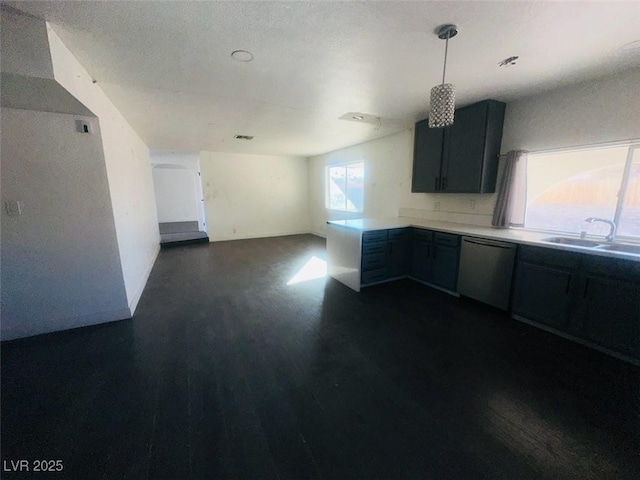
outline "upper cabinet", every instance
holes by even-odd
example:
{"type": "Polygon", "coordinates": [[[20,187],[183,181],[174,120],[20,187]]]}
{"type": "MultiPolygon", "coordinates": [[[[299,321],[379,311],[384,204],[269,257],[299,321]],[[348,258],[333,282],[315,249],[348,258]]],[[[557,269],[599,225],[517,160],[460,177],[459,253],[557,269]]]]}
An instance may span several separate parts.
{"type": "Polygon", "coordinates": [[[430,129],[426,119],[416,123],[415,134],[412,192],[465,193],[493,193],[495,189],[505,110],[506,104],[493,100],[486,100],[481,102],[456,110],[454,125],[444,128],[430,129]]]}

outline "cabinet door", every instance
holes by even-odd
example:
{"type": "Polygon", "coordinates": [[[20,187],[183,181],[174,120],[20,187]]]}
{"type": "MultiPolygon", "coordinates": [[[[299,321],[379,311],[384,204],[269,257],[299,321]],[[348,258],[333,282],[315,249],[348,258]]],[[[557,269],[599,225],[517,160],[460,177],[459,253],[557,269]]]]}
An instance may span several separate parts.
{"type": "Polygon", "coordinates": [[[523,262],[518,262],[515,276],[512,309],[513,313],[530,320],[544,324],[560,330],[566,330],[571,300],[571,284],[575,275],[571,271],[523,262]]]}
{"type": "Polygon", "coordinates": [[[409,233],[408,229],[395,229],[389,231],[387,265],[389,278],[392,278],[406,275],[408,271],[409,247],[409,233]]]}
{"type": "Polygon", "coordinates": [[[431,275],[430,282],[441,287],[451,291],[456,291],[457,283],[458,271],[459,247],[441,245],[437,243],[433,243],[433,253],[431,275]]]}
{"type": "Polygon", "coordinates": [[[456,111],[453,125],[444,129],[443,176],[441,191],[449,193],[460,193],[479,192],[482,175],[487,115],[488,106],[486,102],[481,102],[456,111]]]}
{"type": "Polygon", "coordinates": [[[412,277],[425,282],[429,281],[431,266],[432,232],[428,231],[414,230],[412,242],[412,252],[410,273],[412,277]]]}
{"type": "Polygon", "coordinates": [[[416,123],[415,130],[413,171],[412,182],[412,192],[435,192],[439,189],[444,130],[441,128],[429,128],[427,119],[416,123]]]}
{"type": "Polygon", "coordinates": [[[582,298],[570,327],[572,334],[616,351],[640,357],[640,285],[619,279],[593,275],[586,275],[582,290],[582,298]]]}

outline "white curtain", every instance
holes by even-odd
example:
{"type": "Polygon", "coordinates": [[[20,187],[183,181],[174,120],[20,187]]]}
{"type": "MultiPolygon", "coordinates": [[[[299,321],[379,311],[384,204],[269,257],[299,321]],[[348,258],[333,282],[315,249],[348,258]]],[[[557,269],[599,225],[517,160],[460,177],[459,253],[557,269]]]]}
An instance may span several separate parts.
{"type": "Polygon", "coordinates": [[[504,160],[505,163],[503,172],[498,189],[498,196],[496,205],[493,216],[492,225],[498,228],[508,228],[511,226],[523,226],[526,203],[526,175],[527,151],[509,151],[504,160]]]}

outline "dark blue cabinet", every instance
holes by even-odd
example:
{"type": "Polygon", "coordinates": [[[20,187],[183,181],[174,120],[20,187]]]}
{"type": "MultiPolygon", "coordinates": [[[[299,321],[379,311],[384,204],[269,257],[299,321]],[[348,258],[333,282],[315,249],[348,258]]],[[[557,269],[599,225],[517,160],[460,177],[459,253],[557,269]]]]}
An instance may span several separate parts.
{"type": "Polygon", "coordinates": [[[364,232],[362,238],[361,279],[361,284],[364,286],[404,277],[409,273],[411,248],[410,238],[410,228],[398,228],[396,229],[380,230],[364,232]]]}
{"type": "Polygon", "coordinates": [[[460,243],[460,236],[446,233],[435,232],[433,246],[432,270],[430,283],[451,291],[456,291],[458,274],[460,243]]]}
{"type": "Polygon", "coordinates": [[[421,281],[452,291],[456,290],[457,284],[460,242],[460,235],[437,232],[421,229],[413,229],[412,236],[412,261],[410,271],[410,276],[421,281]]]}
{"type": "Polygon", "coordinates": [[[364,285],[376,283],[384,281],[388,278],[387,259],[388,241],[388,230],[377,230],[363,233],[362,240],[361,271],[361,284],[364,285]]]}
{"type": "Polygon", "coordinates": [[[388,274],[389,278],[395,278],[407,275],[408,271],[410,246],[409,242],[410,234],[409,229],[405,228],[389,230],[388,235],[387,264],[388,274]]]}
{"type": "Polygon", "coordinates": [[[414,150],[414,157],[412,181],[412,192],[438,192],[440,186],[442,155],[444,132],[444,128],[429,128],[427,119],[415,123],[414,150]]]}
{"type": "Polygon", "coordinates": [[[431,253],[433,238],[433,232],[428,230],[414,228],[412,231],[412,246],[411,263],[410,276],[416,279],[426,282],[429,280],[429,273],[431,270],[431,253]]]}
{"type": "Polygon", "coordinates": [[[512,312],[522,317],[565,332],[568,323],[573,292],[580,263],[580,254],[530,246],[520,246],[518,250],[513,290],[512,312]]]}
{"type": "Polygon", "coordinates": [[[540,247],[520,246],[514,278],[512,306],[512,313],[517,316],[624,355],[640,358],[640,262],[551,249],[540,247]]]}
{"type": "Polygon", "coordinates": [[[515,286],[513,294],[513,313],[523,317],[555,328],[564,331],[568,322],[571,297],[570,286],[574,276],[572,272],[557,268],[525,262],[520,262],[517,266],[515,277],[515,286]]]}
{"type": "Polygon", "coordinates": [[[584,256],[580,279],[576,295],[575,307],[569,322],[569,332],[576,336],[617,352],[640,358],[640,262],[612,258],[584,256]]]}
{"type": "Polygon", "coordinates": [[[412,192],[473,193],[493,193],[495,189],[498,165],[498,157],[500,149],[506,104],[493,100],[487,100],[456,110],[454,125],[444,128],[428,128],[427,120],[418,121],[415,126],[413,173],[412,182],[412,192]]]}

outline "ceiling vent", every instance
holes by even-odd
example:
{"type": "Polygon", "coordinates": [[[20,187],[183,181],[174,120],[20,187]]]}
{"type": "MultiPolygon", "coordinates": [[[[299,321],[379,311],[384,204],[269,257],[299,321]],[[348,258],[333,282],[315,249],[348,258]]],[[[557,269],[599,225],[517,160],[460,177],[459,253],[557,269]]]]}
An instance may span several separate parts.
{"type": "Polygon", "coordinates": [[[235,139],[244,140],[251,140],[255,137],[254,136],[246,135],[235,135],[234,137],[235,139]]]}
{"type": "Polygon", "coordinates": [[[516,64],[516,60],[518,60],[520,56],[511,56],[499,62],[499,66],[504,67],[508,67],[516,64]]]}
{"type": "Polygon", "coordinates": [[[341,120],[344,120],[370,124],[375,125],[379,125],[380,121],[380,118],[374,115],[357,112],[348,112],[338,118],[341,120]]]}

